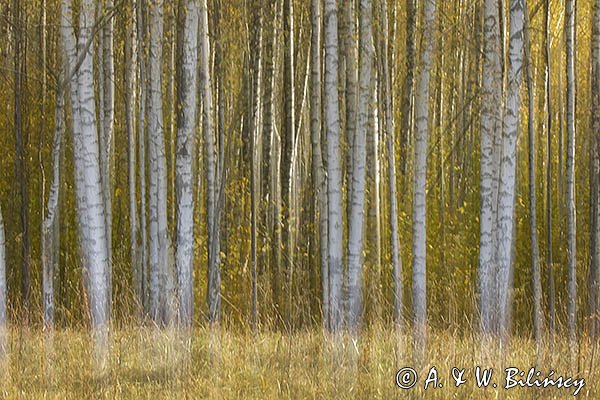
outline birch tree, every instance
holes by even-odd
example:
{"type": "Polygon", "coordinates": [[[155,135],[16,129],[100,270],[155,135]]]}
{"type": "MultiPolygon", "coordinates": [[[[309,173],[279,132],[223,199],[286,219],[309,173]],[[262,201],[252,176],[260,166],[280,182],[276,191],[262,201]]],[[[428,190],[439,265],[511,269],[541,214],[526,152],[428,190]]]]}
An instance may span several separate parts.
{"type": "Polygon", "coordinates": [[[173,251],[167,227],[167,186],[166,153],[163,125],[162,98],[161,94],[162,86],[162,76],[161,72],[163,35],[163,0],[154,0],[149,6],[150,39],[149,62],[149,87],[147,111],[148,115],[149,171],[149,205],[150,251],[149,265],[150,273],[150,317],[159,324],[167,324],[173,322],[175,301],[175,280],[173,251]]]}
{"type": "Polygon", "coordinates": [[[7,297],[6,274],[6,246],[4,224],[1,207],[0,210],[0,357],[4,357],[7,350],[7,334],[6,307],[7,297]]]}
{"type": "Polygon", "coordinates": [[[413,205],[413,237],[412,248],[413,252],[412,267],[414,332],[419,344],[424,345],[425,341],[427,315],[426,282],[426,188],[427,160],[429,129],[429,88],[433,49],[435,41],[436,0],[426,0],[424,4],[423,39],[423,45],[419,63],[420,67],[415,94],[415,149],[413,205]]]}
{"type": "Polygon", "coordinates": [[[496,254],[498,266],[498,283],[499,333],[504,335],[508,333],[508,319],[511,295],[510,278],[512,273],[513,263],[512,257],[513,249],[514,223],[514,211],[516,184],[516,147],[519,121],[520,91],[523,63],[523,46],[524,0],[510,0],[510,15],[508,69],[507,68],[508,80],[502,136],[502,156],[500,168],[500,179],[498,195],[498,210],[497,247],[496,254]]]}
{"type": "Polygon", "coordinates": [[[73,10],[69,0],[63,0],[61,14],[61,32],[69,69],[79,65],[70,84],[70,91],[73,119],[73,138],[76,198],[83,269],[95,342],[96,358],[102,368],[107,357],[109,309],[107,281],[108,265],[108,247],[106,234],[104,200],[100,173],[99,150],[94,92],[93,46],[89,45],[95,24],[94,7],[92,0],[85,0],[80,3],[79,33],[76,37],[72,22],[73,10]],[[83,52],[79,61],[79,51],[83,52]]]}
{"type": "Polygon", "coordinates": [[[566,164],[566,199],[567,217],[568,277],[567,281],[568,303],[568,326],[570,339],[574,341],[577,337],[576,314],[576,226],[575,199],[575,118],[575,24],[575,12],[576,4],[575,0],[566,0],[565,28],[566,38],[566,123],[567,127],[566,164]]]}
{"type": "Polygon", "coordinates": [[[547,186],[546,198],[547,240],[547,255],[548,277],[547,281],[548,293],[548,317],[549,333],[552,341],[553,340],[555,328],[555,295],[553,267],[553,260],[552,217],[552,121],[553,117],[552,112],[551,79],[551,69],[550,46],[551,42],[550,9],[550,0],[545,0],[545,53],[544,53],[546,65],[545,81],[546,103],[546,115],[547,121],[546,125],[547,139],[547,145],[546,188],[547,186]]]}
{"type": "Polygon", "coordinates": [[[361,0],[360,5],[360,65],[359,69],[360,85],[358,96],[358,116],[353,147],[351,205],[349,219],[349,235],[347,252],[348,296],[347,323],[350,330],[356,332],[359,328],[362,309],[362,280],[364,229],[365,187],[366,161],[366,141],[372,95],[372,74],[374,47],[372,29],[372,6],[370,0],[361,0]]]}
{"type": "MultiPolygon", "coordinates": [[[[250,54],[251,89],[250,94],[250,111],[251,153],[251,265],[251,299],[252,315],[251,322],[253,330],[256,331],[258,322],[258,286],[257,275],[258,251],[257,247],[258,235],[257,231],[258,203],[260,195],[260,168],[261,148],[260,112],[262,68],[261,51],[250,54]]],[[[250,40],[251,48],[261,48],[262,40],[262,21],[260,9],[255,9],[252,11],[251,32],[251,38],[250,40]]]]}
{"type": "Polygon", "coordinates": [[[406,29],[406,55],[405,59],[406,75],[402,87],[401,114],[402,112],[401,123],[400,160],[400,171],[403,178],[406,174],[408,159],[408,144],[411,136],[412,124],[412,110],[414,87],[414,76],[416,52],[416,39],[415,41],[417,0],[406,0],[406,13],[407,17],[405,29],[406,29]]]}
{"type": "Polygon", "coordinates": [[[343,320],[342,295],[343,255],[342,232],[343,227],[342,208],[342,187],[340,136],[339,103],[337,94],[338,88],[338,12],[336,0],[325,0],[324,15],[325,77],[325,102],[324,106],[327,146],[328,223],[329,292],[330,300],[329,310],[330,316],[330,330],[334,333],[339,333],[342,327],[343,320]]]}
{"type": "Polygon", "coordinates": [[[273,110],[274,76],[274,49],[277,36],[275,31],[276,25],[274,18],[274,12],[276,0],[261,0],[261,6],[263,26],[263,53],[262,57],[263,67],[263,78],[261,82],[263,86],[261,90],[262,98],[262,160],[261,173],[263,177],[262,190],[262,203],[264,204],[263,217],[264,230],[265,230],[263,250],[263,257],[266,270],[272,270],[273,256],[275,251],[273,241],[274,237],[273,216],[273,201],[274,191],[271,185],[272,181],[271,176],[273,153],[272,140],[273,142],[273,110]]]}
{"type": "Polygon", "coordinates": [[[497,187],[498,174],[496,162],[495,145],[500,139],[501,125],[501,114],[497,111],[501,108],[502,76],[500,56],[500,39],[498,5],[495,0],[485,0],[484,11],[484,52],[481,123],[480,192],[480,238],[479,261],[479,280],[481,327],[483,333],[491,334],[497,322],[497,314],[492,307],[497,294],[495,286],[497,270],[495,260],[496,211],[497,187]]]}
{"type": "MultiPolygon", "coordinates": [[[[102,48],[97,51],[102,52],[100,71],[102,78],[101,82],[102,86],[99,90],[103,92],[100,98],[103,101],[101,109],[102,111],[100,124],[102,124],[100,143],[100,156],[102,187],[102,191],[104,198],[107,238],[109,267],[107,277],[107,286],[109,289],[109,295],[112,296],[112,204],[112,196],[111,192],[112,188],[111,178],[112,164],[114,119],[115,115],[114,110],[114,89],[115,85],[114,66],[114,46],[113,42],[114,30],[114,22],[112,17],[103,22],[102,30],[99,34],[102,38],[102,48]]],[[[114,5],[113,0],[104,0],[104,13],[112,12],[114,5]]]]}
{"type": "Polygon", "coordinates": [[[64,114],[65,110],[64,101],[64,91],[62,82],[58,83],[56,91],[56,96],[54,128],[54,135],[52,151],[52,178],[49,196],[45,212],[42,228],[41,242],[42,246],[42,294],[44,330],[52,330],[54,323],[54,272],[58,270],[58,251],[60,244],[60,230],[59,224],[61,173],[62,150],[65,131],[65,123],[64,114]]]}
{"type": "MultiPolygon", "coordinates": [[[[383,54],[383,71],[384,103],[383,105],[385,113],[384,130],[387,149],[388,165],[388,171],[389,217],[391,232],[391,255],[392,269],[394,309],[394,320],[397,326],[402,328],[403,320],[403,294],[402,263],[400,251],[398,219],[398,206],[396,182],[395,142],[394,137],[395,131],[392,104],[392,88],[390,75],[391,75],[387,54],[383,54]]],[[[389,45],[389,34],[388,21],[387,2],[381,2],[382,30],[382,35],[385,42],[384,51],[386,52],[389,45]]]]}
{"type": "Polygon", "coordinates": [[[209,66],[210,60],[210,43],[208,21],[208,13],[206,0],[200,0],[199,21],[200,75],[201,93],[203,104],[203,124],[207,180],[207,209],[208,243],[208,289],[207,293],[208,305],[208,318],[210,323],[218,323],[220,319],[220,307],[221,301],[220,294],[221,278],[218,252],[219,248],[219,233],[217,229],[217,193],[218,189],[217,176],[217,159],[215,142],[213,105],[211,75],[209,66]]]}
{"type": "Polygon", "coordinates": [[[524,38],[525,72],[527,81],[528,95],[528,153],[529,201],[530,223],[531,253],[533,306],[533,314],[534,334],[537,345],[540,345],[542,338],[542,302],[541,275],[539,261],[539,252],[537,228],[536,187],[536,179],[535,156],[536,152],[535,133],[535,115],[534,92],[534,84],[532,74],[532,65],[530,35],[529,14],[526,6],[524,9],[524,38]]]}
{"type": "Polygon", "coordinates": [[[311,97],[310,109],[311,121],[312,165],[312,176],[315,193],[316,215],[315,222],[319,227],[321,287],[322,292],[321,303],[324,328],[328,329],[329,317],[329,287],[328,254],[327,185],[322,156],[322,98],[321,94],[322,72],[322,4],[321,0],[312,0],[311,7],[311,97]]]}
{"type": "Polygon", "coordinates": [[[177,216],[176,220],[177,228],[176,265],[178,276],[179,302],[179,314],[180,324],[184,327],[191,327],[193,312],[193,285],[194,223],[193,176],[192,167],[194,152],[194,136],[196,124],[197,62],[198,30],[198,0],[188,0],[185,5],[185,20],[183,30],[181,72],[178,84],[180,97],[178,111],[176,161],[176,176],[177,216]]]}
{"type": "MultiPolygon", "coordinates": [[[[294,262],[293,233],[292,190],[292,180],[293,156],[296,139],[295,134],[296,119],[295,114],[295,84],[294,73],[295,63],[294,54],[295,50],[294,39],[294,12],[292,0],[283,0],[283,73],[283,123],[281,137],[281,167],[280,171],[281,199],[281,212],[282,246],[286,253],[282,260],[285,267],[285,273],[288,293],[291,293],[291,279],[294,262]]],[[[291,301],[288,297],[286,314],[289,318],[291,311],[291,301]]]]}
{"type": "Polygon", "coordinates": [[[139,83],[138,122],[138,143],[139,165],[140,193],[140,270],[141,279],[139,302],[144,314],[149,313],[148,288],[149,281],[148,260],[147,229],[147,207],[146,150],[147,130],[146,121],[146,106],[148,98],[148,91],[146,65],[146,59],[144,49],[144,40],[146,36],[146,28],[144,22],[144,7],[145,2],[138,0],[136,13],[137,21],[136,31],[138,44],[138,54],[137,58],[138,62],[139,83]]]}
{"type": "MultiPolygon", "coordinates": [[[[125,118],[128,143],[127,153],[128,159],[129,212],[130,234],[130,258],[133,281],[134,292],[138,301],[142,298],[142,292],[141,288],[142,282],[140,245],[139,234],[139,218],[137,200],[137,173],[136,162],[137,158],[136,137],[136,99],[138,99],[137,84],[138,75],[136,70],[138,63],[136,28],[137,28],[137,0],[131,0],[127,9],[127,14],[131,21],[127,28],[125,38],[125,61],[126,65],[125,72],[125,118]]],[[[138,132],[142,129],[138,125],[138,132]]]]}

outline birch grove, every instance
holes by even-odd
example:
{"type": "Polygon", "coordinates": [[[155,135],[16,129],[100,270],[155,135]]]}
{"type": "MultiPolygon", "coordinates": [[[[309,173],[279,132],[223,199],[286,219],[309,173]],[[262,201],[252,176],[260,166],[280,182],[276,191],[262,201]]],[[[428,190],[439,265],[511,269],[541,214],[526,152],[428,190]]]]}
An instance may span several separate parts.
{"type": "MultiPolygon", "coordinates": [[[[59,0],[0,0],[0,68],[6,79],[0,80],[2,165],[0,189],[0,349],[9,354],[34,330],[42,334],[47,371],[60,364],[62,331],[90,334],[98,374],[113,379],[130,359],[120,353],[122,331],[131,327],[169,342],[157,358],[191,361],[207,329],[211,371],[219,371],[230,332],[249,332],[248,341],[302,346],[317,338],[352,353],[352,367],[364,368],[366,345],[389,336],[396,361],[411,356],[420,363],[441,337],[461,332],[482,340],[478,352],[486,353],[535,340],[536,357],[542,360],[546,350],[559,354],[566,343],[581,352],[581,365],[590,365],[586,352],[600,331],[600,1],[502,0],[465,1],[407,0],[260,0],[244,2],[217,0],[59,0]],[[294,340],[306,332],[307,342],[294,340]]],[[[327,367],[343,366],[342,352],[335,352],[327,367]]],[[[297,354],[286,346],[288,365],[298,362],[297,354]]],[[[279,391],[288,390],[288,377],[278,376],[279,391]]]]}

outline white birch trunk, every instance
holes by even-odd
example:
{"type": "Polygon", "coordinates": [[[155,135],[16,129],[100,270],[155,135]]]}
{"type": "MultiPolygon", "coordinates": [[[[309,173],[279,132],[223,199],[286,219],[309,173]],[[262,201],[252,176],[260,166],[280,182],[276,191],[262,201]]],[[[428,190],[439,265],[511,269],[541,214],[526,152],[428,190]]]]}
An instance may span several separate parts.
{"type": "Polygon", "coordinates": [[[200,16],[199,20],[200,32],[199,44],[200,52],[200,74],[201,92],[203,104],[203,124],[206,158],[207,188],[207,213],[208,235],[208,290],[207,294],[208,306],[208,318],[210,323],[218,323],[220,319],[220,288],[221,284],[219,258],[218,259],[219,241],[217,228],[217,211],[216,213],[218,187],[216,174],[217,162],[214,127],[214,117],[211,76],[210,69],[210,42],[208,22],[208,13],[206,0],[200,0],[200,16]]]}
{"type": "Polygon", "coordinates": [[[496,144],[499,140],[502,125],[500,112],[502,91],[501,82],[502,76],[500,56],[500,39],[498,5],[496,0],[485,0],[484,25],[484,48],[482,113],[481,117],[480,200],[480,237],[479,260],[479,285],[481,325],[481,329],[484,334],[492,333],[496,324],[497,314],[493,307],[496,296],[495,283],[497,271],[494,254],[496,218],[497,189],[498,171],[496,167],[496,144]]]}
{"type": "Polygon", "coordinates": [[[147,135],[146,116],[146,106],[148,99],[146,64],[144,53],[144,45],[145,33],[143,1],[138,1],[137,6],[137,34],[138,50],[139,78],[138,142],[140,191],[140,273],[141,277],[140,290],[140,297],[139,301],[144,315],[149,313],[148,288],[149,281],[148,260],[147,229],[147,195],[146,172],[146,139],[147,135]]]}
{"type": "Polygon", "coordinates": [[[500,183],[498,193],[497,261],[498,265],[498,296],[499,320],[498,333],[505,337],[509,325],[508,316],[510,315],[511,299],[510,291],[513,259],[514,211],[516,184],[516,148],[519,120],[520,95],[519,95],[523,64],[523,44],[524,4],[523,0],[511,0],[510,7],[510,30],[508,81],[502,139],[502,156],[500,170],[500,183]]]}
{"type": "Polygon", "coordinates": [[[576,87],[575,72],[575,0],[566,0],[565,26],[566,38],[566,73],[567,77],[566,114],[567,133],[566,178],[567,236],[568,274],[567,284],[568,298],[568,326],[570,339],[574,341],[577,337],[576,298],[577,293],[576,288],[576,224],[575,201],[575,94],[576,87]]]}
{"type": "Polygon", "coordinates": [[[194,151],[194,135],[196,126],[197,92],[197,56],[198,34],[198,4],[196,0],[188,0],[186,4],[182,46],[181,77],[179,81],[181,98],[179,100],[179,115],[177,127],[176,168],[176,191],[177,199],[176,212],[177,230],[176,263],[178,276],[179,298],[179,322],[184,327],[191,327],[193,312],[193,288],[194,222],[193,179],[192,167],[194,151]]]}
{"type": "Polygon", "coordinates": [[[349,217],[349,235],[347,253],[348,294],[347,301],[347,324],[349,329],[354,332],[358,331],[362,310],[362,284],[364,224],[365,187],[366,161],[366,141],[369,118],[369,111],[373,92],[372,87],[372,74],[374,47],[371,23],[372,9],[370,0],[360,0],[360,84],[358,100],[358,117],[353,147],[351,207],[349,217]]]}
{"type": "Polygon", "coordinates": [[[343,253],[342,234],[343,225],[342,210],[342,187],[340,136],[340,126],[338,92],[338,13],[336,0],[326,0],[324,11],[325,24],[324,33],[325,57],[325,121],[327,136],[327,173],[328,195],[328,240],[329,260],[330,330],[334,333],[339,333],[342,327],[343,320],[342,295],[343,253]]]}
{"type": "Polygon", "coordinates": [[[149,173],[150,249],[150,316],[155,322],[166,324],[173,322],[175,302],[175,285],[173,251],[167,229],[167,180],[166,161],[161,92],[162,88],[162,76],[163,10],[163,0],[150,3],[150,39],[149,94],[148,109],[149,173]]]}
{"type": "Polygon", "coordinates": [[[413,297],[413,310],[415,337],[419,341],[418,345],[424,346],[426,338],[426,326],[427,322],[426,295],[426,185],[429,124],[429,90],[432,56],[435,38],[436,0],[426,0],[424,6],[424,22],[423,45],[420,62],[420,66],[415,95],[415,147],[413,207],[413,241],[412,245],[413,255],[412,265],[413,297]]]}
{"type": "Polygon", "coordinates": [[[59,223],[61,172],[62,146],[65,131],[64,96],[63,86],[61,83],[56,90],[56,97],[53,148],[52,153],[52,181],[43,223],[43,231],[41,236],[42,252],[42,292],[43,310],[44,330],[52,330],[54,323],[54,289],[53,284],[54,274],[58,267],[59,232],[60,234],[59,223]]]}
{"type": "Polygon", "coordinates": [[[72,69],[75,65],[79,54],[85,54],[75,75],[75,80],[70,83],[73,112],[73,137],[76,197],[83,263],[83,273],[85,281],[95,344],[96,358],[100,368],[104,367],[107,357],[109,310],[107,276],[109,264],[104,203],[100,171],[99,146],[96,124],[96,115],[94,93],[93,46],[85,46],[92,40],[91,36],[95,22],[93,1],[83,0],[80,5],[79,34],[76,42],[71,20],[72,12],[70,0],[63,0],[61,26],[68,64],[72,69]]]}
{"type": "MultiPolygon", "coordinates": [[[[389,64],[387,54],[383,56],[383,73],[384,87],[383,104],[385,115],[384,127],[386,146],[387,144],[388,169],[389,219],[391,231],[391,254],[393,286],[394,314],[393,314],[396,325],[402,329],[403,321],[403,296],[402,263],[400,251],[398,220],[398,207],[396,183],[396,173],[394,129],[394,121],[392,105],[392,89],[389,64]]],[[[382,20],[384,43],[386,44],[383,51],[387,52],[389,44],[389,38],[387,3],[382,1],[382,20]]]]}

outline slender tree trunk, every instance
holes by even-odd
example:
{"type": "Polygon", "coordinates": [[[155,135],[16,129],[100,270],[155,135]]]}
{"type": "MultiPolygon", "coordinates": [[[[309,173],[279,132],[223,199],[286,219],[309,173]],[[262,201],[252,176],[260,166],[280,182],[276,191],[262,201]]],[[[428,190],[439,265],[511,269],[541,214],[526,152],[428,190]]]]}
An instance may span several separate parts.
{"type": "MultiPolygon", "coordinates": [[[[273,257],[275,252],[274,246],[273,207],[273,200],[274,192],[271,186],[271,170],[273,166],[271,161],[273,157],[271,144],[273,139],[273,100],[274,78],[274,44],[277,37],[274,31],[276,26],[274,14],[276,0],[262,0],[261,6],[263,25],[263,64],[264,76],[261,81],[263,86],[261,90],[262,96],[262,158],[262,180],[263,228],[264,232],[262,257],[264,265],[261,269],[269,272],[273,275],[273,257]]],[[[273,300],[276,294],[273,292],[273,300]]]]}
{"type": "Polygon", "coordinates": [[[380,139],[383,135],[385,122],[383,106],[382,79],[378,78],[381,65],[374,65],[374,71],[372,75],[372,93],[367,136],[367,180],[371,185],[367,184],[366,190],[369,195],[368,203],[369,211],[366,219],[373,225],[369,228],[366,244],[371,249],[369,253],[371,272],[372,270],[371,285],[374,317],[378,319],[381,315],[382,298],[381,287],[381,263],[382,257],[381,238],[382,234],[381,225],[381,163],[380,158],[381,152],[380,139]]]}
{"type": "Polygon", "coordinates": [[[513,261],[514,212],[516,185],[516,146],[519,122],[520,90],[523,62],[523,24],[524,0],[511,0],[510,7],[510,44],[508,74],[508,82],[502,138],[502,159],[500,169],[500,182],[498,194],[497,260],[498,266],[498,282],[499,332],[504,338],[508,333],[511,296],[511,281],[513,261]]]}
{"type": "Polygon", "coordinates": [[[430,76],[436,29],[436,0],[427,0],[424,5],[424,26],[422,51],[420,61],[420,68],[415,95],[415,149],[413,207],[413,244],[412,277],[414,330],[417,347],[424,351],[426,340],[427,310],[426,285],[426,183],[429,128],[429,92],[430,76]]]}
{"type": "MultiPolygon", "coordinates": [[[[214,44],[214,60],[215,64],[214,68],[217,87],[217,99],[216,103],[217,111],[212,114],[218,124],[218,130],[214,126],[214,121],[212,130],[218,135],[218,148],[216,164],[215,181],[216,192],[215,195],[215,224],[213,229],[215,233],[214,253],[216,258],[214,262],[218,267],[219,275],[219,297],[220,295],[220,268],[221,236],[225,237],[226,233],[221,232],[221,210],[225,201],[224,189],[226,184],[227,173],[225,161],[225,102],[224,85],[226,73],[226,64],[222,62],[223,56],[221,19],[220,15],[222,6],[220,0],[214,0],[214,29],[216,33],[214,44]]],[[[203,116],[203,129],[206,129],[207,126],[203,116]]],[[[219,299],[219,311],[220,309],[220,297],[219,299]]]]}
{"type": "Polygon", "coordinates": [[[208,12],[206,0],[200,0],[200,16],[199,20],[200,32],[199,44],[200,50],[200,74],[201,92],[203,104],[203,124],[206,158],[207,186],[207,213],[208,235],[208,290],[207,294],[208,306],[208,319],[210,323],[220,323],[220,306],[221,302],[220,293],[221,280],[219,258],[217,252],[219,248],[219,233],[217,229],[217,196],[218,190],[217,175],[217,159],[215,141],[213,100],[210,67],[210,42],[208,24],[208,12]]]}
{"type": "MultiPolygon", "coordinates": [[[[139,218],[137,204],[137,180],[136,157],[136,131],[135,116],[137,92],[137,78],[136,69],[138,61],[136,33],[136,24],[137,0],[132,0],[129,4],[127,11],[128,18],[131,18],[131,23],[127,28],[125,39],[125,112],[126,128],[128,140],[128,175],[129,197],[130,249],[130,258],[133,284],[136,302],[142,298],[141,284],[142,280],[139,245],[139,218]]],[[[138,126],[138,130],[143,129],[138,126]]]]}
{"type": "Polygon", "coordinates": [[[31,256],[29,226],[29,196],[27,170],[26,138],[23,131],[23,92],[25,60],[25,45],[21,23],[23,11],[20,0],[13,0],[13,6],[14,52],[14,127],[16,150],[15,164],[16,178],[19,182],[20,220],[22,233],[21,240],[21,286],[22,304],[24,311],[24,319],[26,322],[29,318],[31,256]]]}
{"type": "Polygon", "coordinates": [[[342,29],[341,45],[343,50],[343,57],[345,69],[344,83],[345,93],[345,112],[346,156],[346,168],[345,172],[347,199],[347,212],[350,216],[352,205],[352,196],[353,174],[354,141],[356,136],[358,97],[357,98],[358,86],[358,62],[359,64],[357,32],[355,1],[345,1],[340,3],[341,7],[342,29]]]}
{"type": "Polygon", "coordinates": [[[497,323],[497,314],[493,308],[494,301],[497,296],[495,286],[497,270],[494,258],[494,249],[496,233],[496,218],[497,182],[498,172],[496,166],[496,144],[499,140],[501,129],[501,116],[500,111],[502,99],[500,45],[500,38],[498,9],[496,0],[485,0],[484,27],[484,47],[485,57],[483,67],[483,83],[481,127],[480,190],[480,228],[479,279],[481,326],[482,333],[489,334],[493,332],[497,323]]]}
{"type": "Polygon", "coordinates": [[[141,286],[140,284],[141,296],[138,301],[143,310],[143,314],[149,314],[148,287],[149,284],[147,230],[147,207],[146,162],[146,139],[147,135],[146,116],[146,105],[148,101],[148,92],[146,66],[146,59],[144,55],[144,44],[146,36],[146,28],[144,24],[144,1],[138,1],[137,6],[137,30],[139,77],[139,99],[138,122],[139,177],[140,181],[140,258],[141,286]]]}
{"type": "MultiPolygon", "coordinates": [[[[292,270],[294,262],[293,258],[292,237],[293,226],[292,213],[292,156],[296,139],[295,134],[295,97],[294,70],[295,66],[294,57],[294,23],[293,0],[283,0],[283,38],[284,42],[283,81],[283,107],[284,121],[282,133],[281,174],[281,213],[282,247],[284,251],[285,273],[288,293],[291,293],[291,282],[292,270]]],[[[286,313],[289,323],[291,316],[291,305],[289,301],[286,313]]],[[[280,265],[280,269],[284,266],[280,265]]]]}
{"type": "Polygon", "coordinates": [[[546,64],[545,83],[546,100],[547,136],[547,154],[546,171],[547,199],[546,203],[547,231],[547,244],[548,290],[548,307],[549,331],[551,342],[554,338],[555,328],[555,295],[553,267],[552,210],[552,125],[553,114],[551,91],[551,76],[550,37],[551,33],[550,18],[550,0],[545,0],[545,60],[546,64]]]}
{"type": "Polygon", "coordinates": [[[576,304],[577,300],[576,285],[576,224],[575,201],[575,192],[574,188],[575,180],[575,88],[576,83],[575,78],[575,18],[576,0],[566,0],[566,7],[565,23],[566,41],[566,61],[567,89],[566,113],[567,133],[566,176],[567,208],[567,213],[568,277],[567,281],[568,301],[568,322],[569,336],[572,341],[575,341],[577,337],[577,331],[576,304]]]}
{"type": "MultiPolygon", "coordinates": [[[[258,293],[257,270],[257,222],[260,176],[260,151],[261,147],[260,138],[260,103],[261,97],[260,93],[262,76],[261,61],[261,51],[256,51],[251,54],[251,105],[250,114],[251,150],[251,301],[252,315],[251,324],[254,331],[257,331],[258,317],[258,310],[257,297],[258,293]]],[[[261,13],[258,8],[254,8],[252,12],[252,17],[251,48],[256,49],[260,49],[262,44],[262,28],[261,13]]]]}
{"type": "Polygon", "coordinates": [[[52,152],[52,181],[44,218],[42,227],[43,231],[41,236],[42,252],[42,282],[44,329],[50,331],[53,329],[54,321],[54,288],[53,286],[54,272],[58,270],[58,252],[60,245],[60,233],[59,224],[61,173],[62,145],[64,139],[65,125],[64,95],[62,83],[57,87],[56,96],[53,147],[52,152]]]}
{"type": "Polygon", "coordinates": [[[592,202],[591,206],[593,222],[590,241],[591,245],[590,290],[589,303],[590,323],[590,336],[597,337],[600,329],[600,209],[600,98],[600,0],[595,0],[593,6],[592,35],[592,46],[591,53],[592,73],[591,82],[592,104],[591,127],[592,136],[593,166],[591,170],[593,182],[592,189],[592,202]]]}
{"type": "Polygon", "coordinates": [[[3,359],[8,349],[7,329],[6,310],[7,295],[6,274],[6,248],[4,224],[1,207],[0,210],[0,358],[3,359]]]}
{"type": "Polygon", "coordinates": [[[80,3],[79,33],[76,40],[75,32],[72,25],[72,6],[69,0],[62,0],[61,29],[69,70],[76,67],[79,49],[84,52],[79,68],[75,72],[74,79],[70,84],[71,103],[73,110],[73,137],[76,197],[83,263],[83,274],[86,285],[95,346],[96,360],[100,369],[104,368],[108,351],[109,307],[107,281],[108,265],[108,250],[105,213],[101,179],[99,145],[96,124],[96,114],[94,96],[94,86],[93,47],[87,45],[92,39],[93,28],[95,23],[93,2],[85,0],[80,3]]]}
{"type": "Polygon", "coordinates": [[[148,124],[149,154],[149,177],[150,265],[150,317],[159,324],[169,324],[174,321],[175,313],[175,284],[174,255],[167,227],[167,183],[166,150],[163,126],[162,95],[162,78],[161,67],[162,63],[163,25],[163,2],[154,0],[150,5],[150,38],[148,124]]]}
{"type": "MultiPolygon", "coordinates": [[[[183,10],[184,5],[184,1],[175,1],[168,5],[167,18],[167,28],[166,39],[169,44],[169,48],[167,92],[169,96],[167,122],[168,126],[167,163],[168,196],[167,200],[168,204],[168,224],[176,228],[177,198],[176,180],[177,160],[176,148],[177,144],[177,128],[176,123],[179,111],[178,106],[178,92],[179,88],[176,82],[180,69],[180,65],[176,64],[183,58],[181,54],[183,46],[181,42],[183,34],[180,26],[185,24],[179,17],[178,10],[182,10],[181,14],[186,14],[183,10]]],[[[183,19],[187,16],[183,15],[183,19]]]]}
{"type": "Polygon", "coordinates": [[[400,172],[403,177],[406,175],[407,169],[409,148],[408,144],[410,140],[412,125],[412,111],[413,92],[416,51],[416,42],[415,38],[416,24],[416,0],[406,0],[406,11],[407,15],[406,26],[406,56],[405,60],[406,68],[406,74],[402,89],[402,103],[401,108],[402,112],[400,146],[400,172]]]}
{"type": "Polygon", "coordinates": [[[366,159],[366,142],[369,117],[369,111],[372,105],[373,85],[372,73],[374,49],[371,21],[372,17],[372,6],[370,0],[361,0],[360,5],[360,87],[358,97],[358,116],[355,136],[353,144],[351,207],[348,221],[349,225],[349,235],[347,252],[348,296],[347,322],[349,330],[355,333],[359,330],[362,311],[362,284],[364,224],[366,159]]]}
{"type": "Polygon", "coordinates": [[[385,116],[384,126],[385,138],[387,147],[388,167],[388,176],[389,180],[388,184],[389,204],[389,218],[391,230],[391,254],[393,286],[394,312],[393,316],[397,327],[402,329],[404,320],[403,309],[403,293],[402,262],[400,251],[398,220],[398,206],[396,182],[395,142],[394,137],[395,130],[392,103],[392,92],[391,73],[387,53],[390,45],[388,35],[389,37],[387,3],[382,1],[381,5],[382,11],[381,11],[383,30],[382,36],[385,43],[381,57],[383,57],[383,87],[384,85],[383,105],[385,116]]]}
{"type": "Polygon", "coordinates": [[[340,137],[340,129],[338,93],[338,12],[336,0],[326,0],[324,11],[325,26],[324,31],[325,61],[325,123],[327,135],[327,174],[328,196],[328,238],[329,262],[330,328],[333,333],[339,333],[342,327],[343,320],[342,315],[343,311],[342,304],[343,247],[342,240],[343,225],[342,210],[342,187],[340,137]]]}
{"type": "Polygon", "coordinates": [[[529,196],[531,254],[533,305],[533,314],[534,334],[538,347],[541,343],[543,331],[542,307],[541,303],[542,299],[541,276],[539,262],[539,252],[537,226],[536,195],[536,181],[535,156],[536,152],[535,135],[535,117],[534,84],[532,74],[532,61],[531,54],[529,14],[527,7],[524,7],[524,39],[525,69],[528,91],[528,154],[529,196]]]}
{"type": "MultiPolygon", "coordinates": [[[[103,95],[101,99],[103,102],[102,106],[103,111],[101,123],[103,127],[101,131],[102,135],[100,138],[100,162],[101,168],[102,190],[104,198],[106,225],[106,233],[108,248],[108,259],[109,265],[107,273],[107,285],[109,292],[109,304],[112,303],[112,196],[112,156],[114,121],[114,88],[115,84],[114,65],[114,48],[113,44],[114,28],[113,18],[111,17],[103,23],[102,36],[102,58],[101,74],[103,78],[101,90],[103,95]]],[[[111,13],[114,6],[113,0],[104,0],[104,13],[111,13]]]]}
{"type": "Polygon", "coordinates": [[[188,328],[192,326],[193,310],[193,271],[194,249],[194,218],[193,177],[194,137],[196,125],[197,91],[197,57],[198,35],[198,4],[196,0],[188,0],[185,5],[185,18],[182,43],[182,57],[178,87],[179,91],[176,156],[176,224],[177,228],[176,265],[178,276],[179,302],[179,322],[182,327],[188,328]]]}
{"type": "Polygon", "coordinates": [[[315,192],[316,213],[314,221],[319,227],[321,286],[322,293],[321,298],[321,304],[324,329],[329,329],[329,303],[328,244],[327,185],[322,157],[322,98],[321,94],[322,86],[322,4],[321,0],[312,0],[311,17],[312,30],[311,39],[311,124],[312,158],[312,175],[315,192]]]}

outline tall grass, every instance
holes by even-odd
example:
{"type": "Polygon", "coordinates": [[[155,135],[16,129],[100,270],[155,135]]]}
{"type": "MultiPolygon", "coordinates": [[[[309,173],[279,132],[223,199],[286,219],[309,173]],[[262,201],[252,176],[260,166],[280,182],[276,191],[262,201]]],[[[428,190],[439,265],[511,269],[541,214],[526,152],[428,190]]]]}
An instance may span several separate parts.
{"type": "Polygon", "coordinates": [[[10,346],[2,369],[0,397],[14,399],[262,399],[402,399],[407,398],[456,399],[549,399],[572,398],[574,389],[504,389],[504,367],[513,366],[526,371],[533,366],[542,371],[542,378],[552,369],[559,375],[566,375],[585,379],[585,385],[578,398],[600,399],[600,372],[596,359],[597,344],[584,338],[573,350],[567,341],[558,341],[552,346],[543,346],[538,352],[534,343],[527,339],[513,338],[507,348],[502,349],[492,343],[486,345],[479,337],[443,331],[430,333],[427,350],[421,366],[413,364],[410,340],[381,325],[376,325],[366,329],[358,339],[344,337],[334,343],[317,328],[289,334],[267,331],[256,333],[201,327],[194,330],[190,341],[174,330],[161,330],[145,327],[126,326],[113,330],[111,337],[110,360],[104,371],[94,371],[89,331],[68,329],[56,331],[50,344],[39,331],[14,328],[10,333],[10,346]],[[411,366],[419,372],[419,381],[413,389],[403,390],[394,385],[396,372],[405,366],[411,366]],[[499,387],[477,388],[473,375],[475,366],[494,368],[494,380],[499,387]],[[424,379],[434,365],[443,387],[423,389],[424,379]],[[465,368],[466,383],[456,389],[450,374],[452,367],[465,368]]]}

